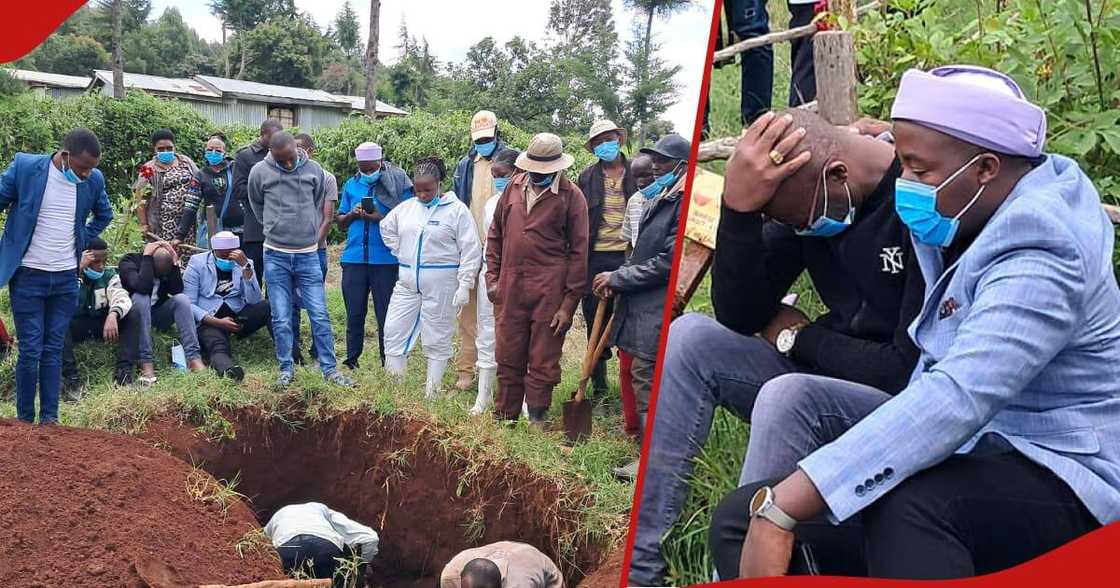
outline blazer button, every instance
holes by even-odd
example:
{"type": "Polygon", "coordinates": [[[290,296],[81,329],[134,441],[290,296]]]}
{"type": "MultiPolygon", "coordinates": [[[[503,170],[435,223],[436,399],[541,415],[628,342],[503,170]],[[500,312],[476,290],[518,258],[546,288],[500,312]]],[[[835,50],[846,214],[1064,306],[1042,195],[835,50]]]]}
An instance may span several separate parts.
{"type": "Polygon", "coordinates": [[[883,472],[883,476],[888,480],[892,478],[894,472],[892,468],[888,467],[886,468],[885,468],[883,472]]]}
{"type": "Polygon", "coordinates": [[[884,475],[881,473],[874,475],[874,479],[876,483],[881,483],[884,479],[884,475]]]}
{"type": "Polygon", "coordinates": [[[862,497],[865,493],[865,489],[863,485],[858,485],[855,489],[855,494],[860,497],[862,497]]]}
{"type": "Polygon", "coordinates": [[[864,485],[867,490],[869,490],[874,487],[875,483],[874,479],[868,478],[870,479],[865,480],[864,485]]]}

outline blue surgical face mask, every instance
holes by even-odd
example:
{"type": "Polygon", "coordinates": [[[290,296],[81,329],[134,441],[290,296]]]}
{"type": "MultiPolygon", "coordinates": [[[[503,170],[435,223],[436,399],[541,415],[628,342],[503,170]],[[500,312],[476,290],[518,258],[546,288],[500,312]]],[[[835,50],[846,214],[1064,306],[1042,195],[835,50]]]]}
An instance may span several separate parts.
{"type": "Polygon", "coordinates": [[[660,182],[654,181],[645,187],[640,189],[639,191],[645,199],[649,200],[657,196],[661,191],[663,187],[660,182]]]}
{"type": "Polygon", "coordinates": [[[530,180],[533,185],[540,187],[546,187],[552,184],[555,177],[555,173],[546,175],[534,173],[530,173],[530,180]]]}
{"type": "Polygon", "coordinates": [[[78,177],[76,173],[69,167],[69,156],[65,155],[62,159],[62,173],[67,180],[76,185],[81,184],[84,180],[78,177]]]}
{"type": "Polygon", "coordinates": [[[620,155],[620,146],[618,140],[612,140],[601,143],[593,149],[594,154],[600,159],[607,162],[612,162],[620,155]]]}
{"type": "Polygon", "coordinates": [[[162,152],[157,152],[156,156],[158,161],[163,164],[168,164],[172,163],[175,159],[175,151],[164,151],[162,152]]]}
{"type": "Polygon", "coordinates": [[[849,188],[846,182],[844,185],[848,207],[845,217],[840,221],[827,217],[829,195],[827,177],[827,163],[822,172],[822,178],[824,197],[824,208],[821,216],[809,226],[803,229],[796,229],[795,233],[800,236],[817,237],[829,237],[834,236],[844,231],[852,224],[854,216],[854,208],[849,188]]]}
{"type": "Polygon", "coordinates": [[[499,177],[494,179],[495,188],[499,193],[503,193],[510,180],[510,178],[506,177],[499,177]]]}
{"type": "Polygon", "coordinates": [[[476,143],[474,146],[477,153],[484,157],[490,157],[494,153],[497,144],[496,140],[492,140],[485,143],[476,143]]]}
{"type": "Polygon", "coordinates": [[[981,157],[979,153],[946,179],[937,187],[922,183],[901,178],[896,179],[895,198],[896,211],[900,218],[919,242],[928,245],[944,248],[950,246],[959,228],[959,220],[978,200],[987,186],[981,186],[971,200],[952,218],[946,217],[937,210],[937,192],[954,180],[981,157]]]}
{"type": "Polygon", "coordinates": [[[207,162],[211,165],[215,166],[221,163],[226,158],[224,153],[212,150],[207,150],[204,155],[207,162]]]}
{"type": "Polygon", "coordinates": [[[438,205],[440,201],[441,195],[437,194],[428,202],[424,204],[428,208],[432,208],[438,205]]]}
{"type": "Polygon", "coordinates": [[[234,268],[235,263],[230,259],[223,259],[215,256],[214,261],[217,269],[226,272],[231,272],[234,268]]]}
{"type": "Polygon", "coordinates": [[[91,268],[84,268],[84,275],[89,279],[95,281],[101,279],[104,274],[104,271],[96,271],[91,268]]]}
{"type": "Polygon", "coordinates": [[[372,186],[378,182],[381,176],[381,171],[380,169],[376,171],[368,174],[359,171],[360,181],[368,186],[372,186]]]}

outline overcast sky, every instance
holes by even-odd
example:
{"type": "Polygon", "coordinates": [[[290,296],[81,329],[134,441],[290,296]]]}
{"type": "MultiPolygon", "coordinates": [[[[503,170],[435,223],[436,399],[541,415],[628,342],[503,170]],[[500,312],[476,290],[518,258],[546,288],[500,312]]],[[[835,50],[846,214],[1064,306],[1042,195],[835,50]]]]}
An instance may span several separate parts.
{"type": "MultiPolygon", "coordinates": [[[[549,2],[542,0],[487,0],[474,2],[458,0],[413,0],[406,2],[387,0],[381,3],[381,28],[379,56],[384,63],[394,63],[397,58],[397,33],[403,18],[413,36],[427,39],[434,54],[440,61],[461,61],[470,46],[488,35],[503,43],[516,35],[536,40],[543,36],[547,23],[549,2]]],[[[662,44],[661,58],[682,68],[676,79],[681,98],[665,115],[680,133],[691,139],[714,0],[694,0],[694,6],[668,20],[654,21],[655,39],[662,44]]],[[[159,16],[167,6],[177,6],[187,23],[206,39],[218,41],[221,37],[220,24],[207,9],[207,3],[199,0],[153,0],[153,17],[159,16]]],[[[344,0],[295,0],[298,9],[312,15],[323,30],[334,19],[344,0]]],[[[632,26],[637,15],[624,7],[622,0],[612,0],[616,28],[623,42],[633,37],[632,26]]],[[[352,2],[364,30],[368,25],[369,1],[357,0],[352,2]]]]}

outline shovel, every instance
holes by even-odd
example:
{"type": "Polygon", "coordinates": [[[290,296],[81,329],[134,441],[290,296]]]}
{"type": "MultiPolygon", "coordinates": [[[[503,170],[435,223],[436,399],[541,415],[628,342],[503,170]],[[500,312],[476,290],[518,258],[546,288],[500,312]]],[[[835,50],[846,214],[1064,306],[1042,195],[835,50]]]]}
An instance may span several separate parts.
{"type": "Polygon", "coordinates": [[[604,329],[602,324],[609,301],[599,300],[587,348],[581,367],[581,376],[576,393],[570,401],[566,401],[562,407],[563,425],[567,439],[572,443],[576,443],[590,435],[592,424],[592,404],[585,401],[586,386],[593,372],[598,359],[604,351],[614,319],[613,314],[604,329]]]}

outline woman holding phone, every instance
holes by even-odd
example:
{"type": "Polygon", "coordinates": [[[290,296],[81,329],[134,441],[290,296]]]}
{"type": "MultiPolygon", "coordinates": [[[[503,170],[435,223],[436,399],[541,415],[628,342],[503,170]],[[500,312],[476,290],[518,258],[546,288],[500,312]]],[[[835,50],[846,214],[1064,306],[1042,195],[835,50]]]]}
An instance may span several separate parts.
{"type": "Polygon", "coordinates": [[[341,283],[347,315],[346,358],[343,363],[351,369],[357,369],[359,359],[364,349],[365,327],[369,301],[372,296],[378,329],[379,352],[382,367],[385,361],[384,335],[386,316],[392,292],[398,277],[398,261],[382,239],[380,223],[389,212],[403,201],[413,197],[412,182],[404,171],[384,160],[382,148],[374,142],[364,142],[355,149],[358,170],[343,186],[339,200],[338,222],[347,235],[346,244],[341,257],[342,279],[341,283]]]}

